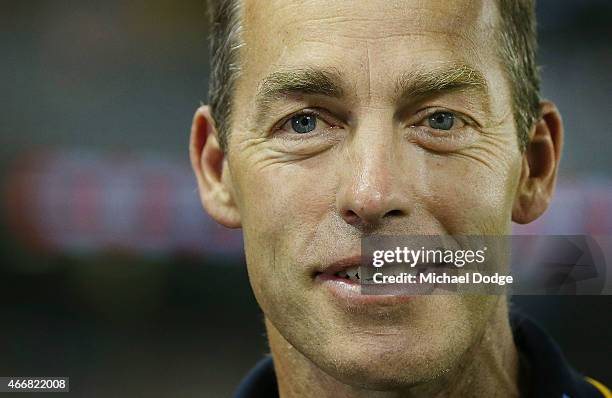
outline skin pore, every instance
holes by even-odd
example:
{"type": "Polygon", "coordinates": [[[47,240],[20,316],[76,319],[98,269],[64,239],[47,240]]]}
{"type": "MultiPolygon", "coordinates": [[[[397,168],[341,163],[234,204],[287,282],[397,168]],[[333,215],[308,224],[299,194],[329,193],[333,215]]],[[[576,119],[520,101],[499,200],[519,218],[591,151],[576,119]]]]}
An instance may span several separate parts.
{"type": "Polygon", "coordinates": [[[190,153],[204,207],[220,224],[243,229],[247,267],[254,294],[265,316],[281,397],[518,397],[518,359],[509,324],[505,296],[418,296],[407,302],[383,302],[364,305],[334,296],[316,277],[323,266],[360,254],[360,238],[372,234],[432,235],[509,234],[512,220],[523,223],[536,219],[546,208],[551,197],[562,146],[562,124],[557,110],[549,101],[541,104],[541,119],[533,126],[527,151],[520,152],[511,107],[510,90],[492,39],[498,16],[493,2],[435,0],[425,1],[243,1],[243,43],[234,99],[231,130],[226,151],[220,149],[214,122],[207,107],[199,108],[193,120],[190,153]]]}

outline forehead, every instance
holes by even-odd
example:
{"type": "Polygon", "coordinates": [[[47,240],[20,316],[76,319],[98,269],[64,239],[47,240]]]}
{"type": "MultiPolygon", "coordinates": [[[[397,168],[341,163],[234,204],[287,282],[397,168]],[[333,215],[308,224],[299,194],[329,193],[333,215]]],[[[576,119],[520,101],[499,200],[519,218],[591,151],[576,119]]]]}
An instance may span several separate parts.
{"type": "Polygon", "coordinates": [[[253,0],[243,0],[244,21],[253,31],[261,29],[270,33],[281,34],[274,39],[298,39],[306,33],[320,33],[331,34],[334,38],[338,35],[349,35],[354,38],[370,39],[383,38],[399,34],[446,33],[462,33],[490,22],[491,18],[495,16],[495,1],[487,0],[369,0],[365,1],[343,0],[271,0],[267,1],[253,0]],[[300,30],[310,25],[315,31],[307,32],[300,30]]]}
{"type": "MultiPolygon", "coordinates": [[[[368,91],[369,96],[383,95],[390,90],[389,84],[400,74],[415,68],[437,67],[442,63],[463,63],[485,71],[494,62],[494,47],[491,39],[497,15],[495,2],[488,0],[370,0],[366,1],[340,0],[308,0],[304,1],[276,0],[243,0],[242,7],[243,37],[245,45],[241,50],[241,77],[237,84],[237,92],[252,94],[256,91],[258,83],[266,76],[279,69],[300,67],[335,68],[350,76],[357,91],[368,91]]],[[[242,99],[235,98],[238,106],[242,99]]]]}

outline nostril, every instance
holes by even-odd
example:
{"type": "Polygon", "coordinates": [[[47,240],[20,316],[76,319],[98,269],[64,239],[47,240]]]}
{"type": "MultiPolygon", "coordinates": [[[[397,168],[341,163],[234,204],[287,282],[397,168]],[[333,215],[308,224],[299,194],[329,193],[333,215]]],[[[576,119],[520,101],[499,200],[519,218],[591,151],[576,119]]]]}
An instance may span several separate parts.
{"type": "Polygon", "coordinates": [[[355,211],[347,209],[343,213],[343,217],[344,219],[347,223],[352,225],[360,223],[361,218],[360,217],[355,211]]]}
{"type": "Polygon", "coordinates": [[[374,219],[371,217],[368,218],[366,213],[361,215],[353,210],[347,209],[342,212],[342,216],[345,221],[346,222],[351,225],[365,224],[369,224],[379,222],[384,218],[390,217],[394,218],[397,217],[401,217],[405,215],[405,212],[399,209],[394,209],[389,211],[385,213],[382,217],[374,219]]]}
{"type": "Polygon", "coordinates": [[[385,217],[394,217],[401,216],[404,214],[401,210],[397,209],[395,209],[390,211],[385,214],[385,217]]]}

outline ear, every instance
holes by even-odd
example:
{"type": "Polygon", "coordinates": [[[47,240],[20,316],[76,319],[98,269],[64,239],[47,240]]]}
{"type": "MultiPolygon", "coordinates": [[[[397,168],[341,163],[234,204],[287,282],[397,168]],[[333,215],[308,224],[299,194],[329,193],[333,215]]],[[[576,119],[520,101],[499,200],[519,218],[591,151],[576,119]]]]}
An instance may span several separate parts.
{"type": "Polygon", "coordinates": [[[563,125],[560,113],[554,104],[548,101],[541,101],[540,106],[540,118],[532,129],[529,142],[522,158],[521,173],[513,206],[512,218],[514,222],[524,224],[534,221],[546,210],[553,196],[558,168],[563,144],[563,125]]]}
{"type": "Polygon", "coordinates": [[[224,226],[231,228],[237,228],[241,226],[239,212],[233,197],[232,182],[224,151],[220,147],[213,119],[208,106],[203,106],[196,110],[192,124],[190,142],[190,157],[193,170],[196,176],[200,196],[203,206],[212,218],[224,226]]]}

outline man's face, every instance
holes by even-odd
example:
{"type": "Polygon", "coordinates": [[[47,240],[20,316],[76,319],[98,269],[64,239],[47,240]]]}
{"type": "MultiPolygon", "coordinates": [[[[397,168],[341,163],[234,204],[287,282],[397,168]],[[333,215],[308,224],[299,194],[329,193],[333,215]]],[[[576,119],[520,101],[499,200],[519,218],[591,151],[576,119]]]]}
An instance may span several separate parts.
{"type": "Polygon", "coordinates": [[[407,300],[359,301],[338,283],[327,283],[320,272],[328,265],[360,255],[360,237],[370,234],[508,234],[521,159],[512,117],[509,89],[496,50],[495,34],[497,13],[493,2],[435,0],[421,1],[250,1],[243,2],[243,34],[245,45],[241,50],[241,73],[235,90],[232,127],[228,148],[229,177],[243,230],[249,275],[257,299],[271,325],[299,352],[339,380],[362,380],[363,385],[381,388],[402,383],[416,383],[431,379],[456,364],[463,353],[477,340],[498,302],[498,297],[420,296],[407,300]]]}

